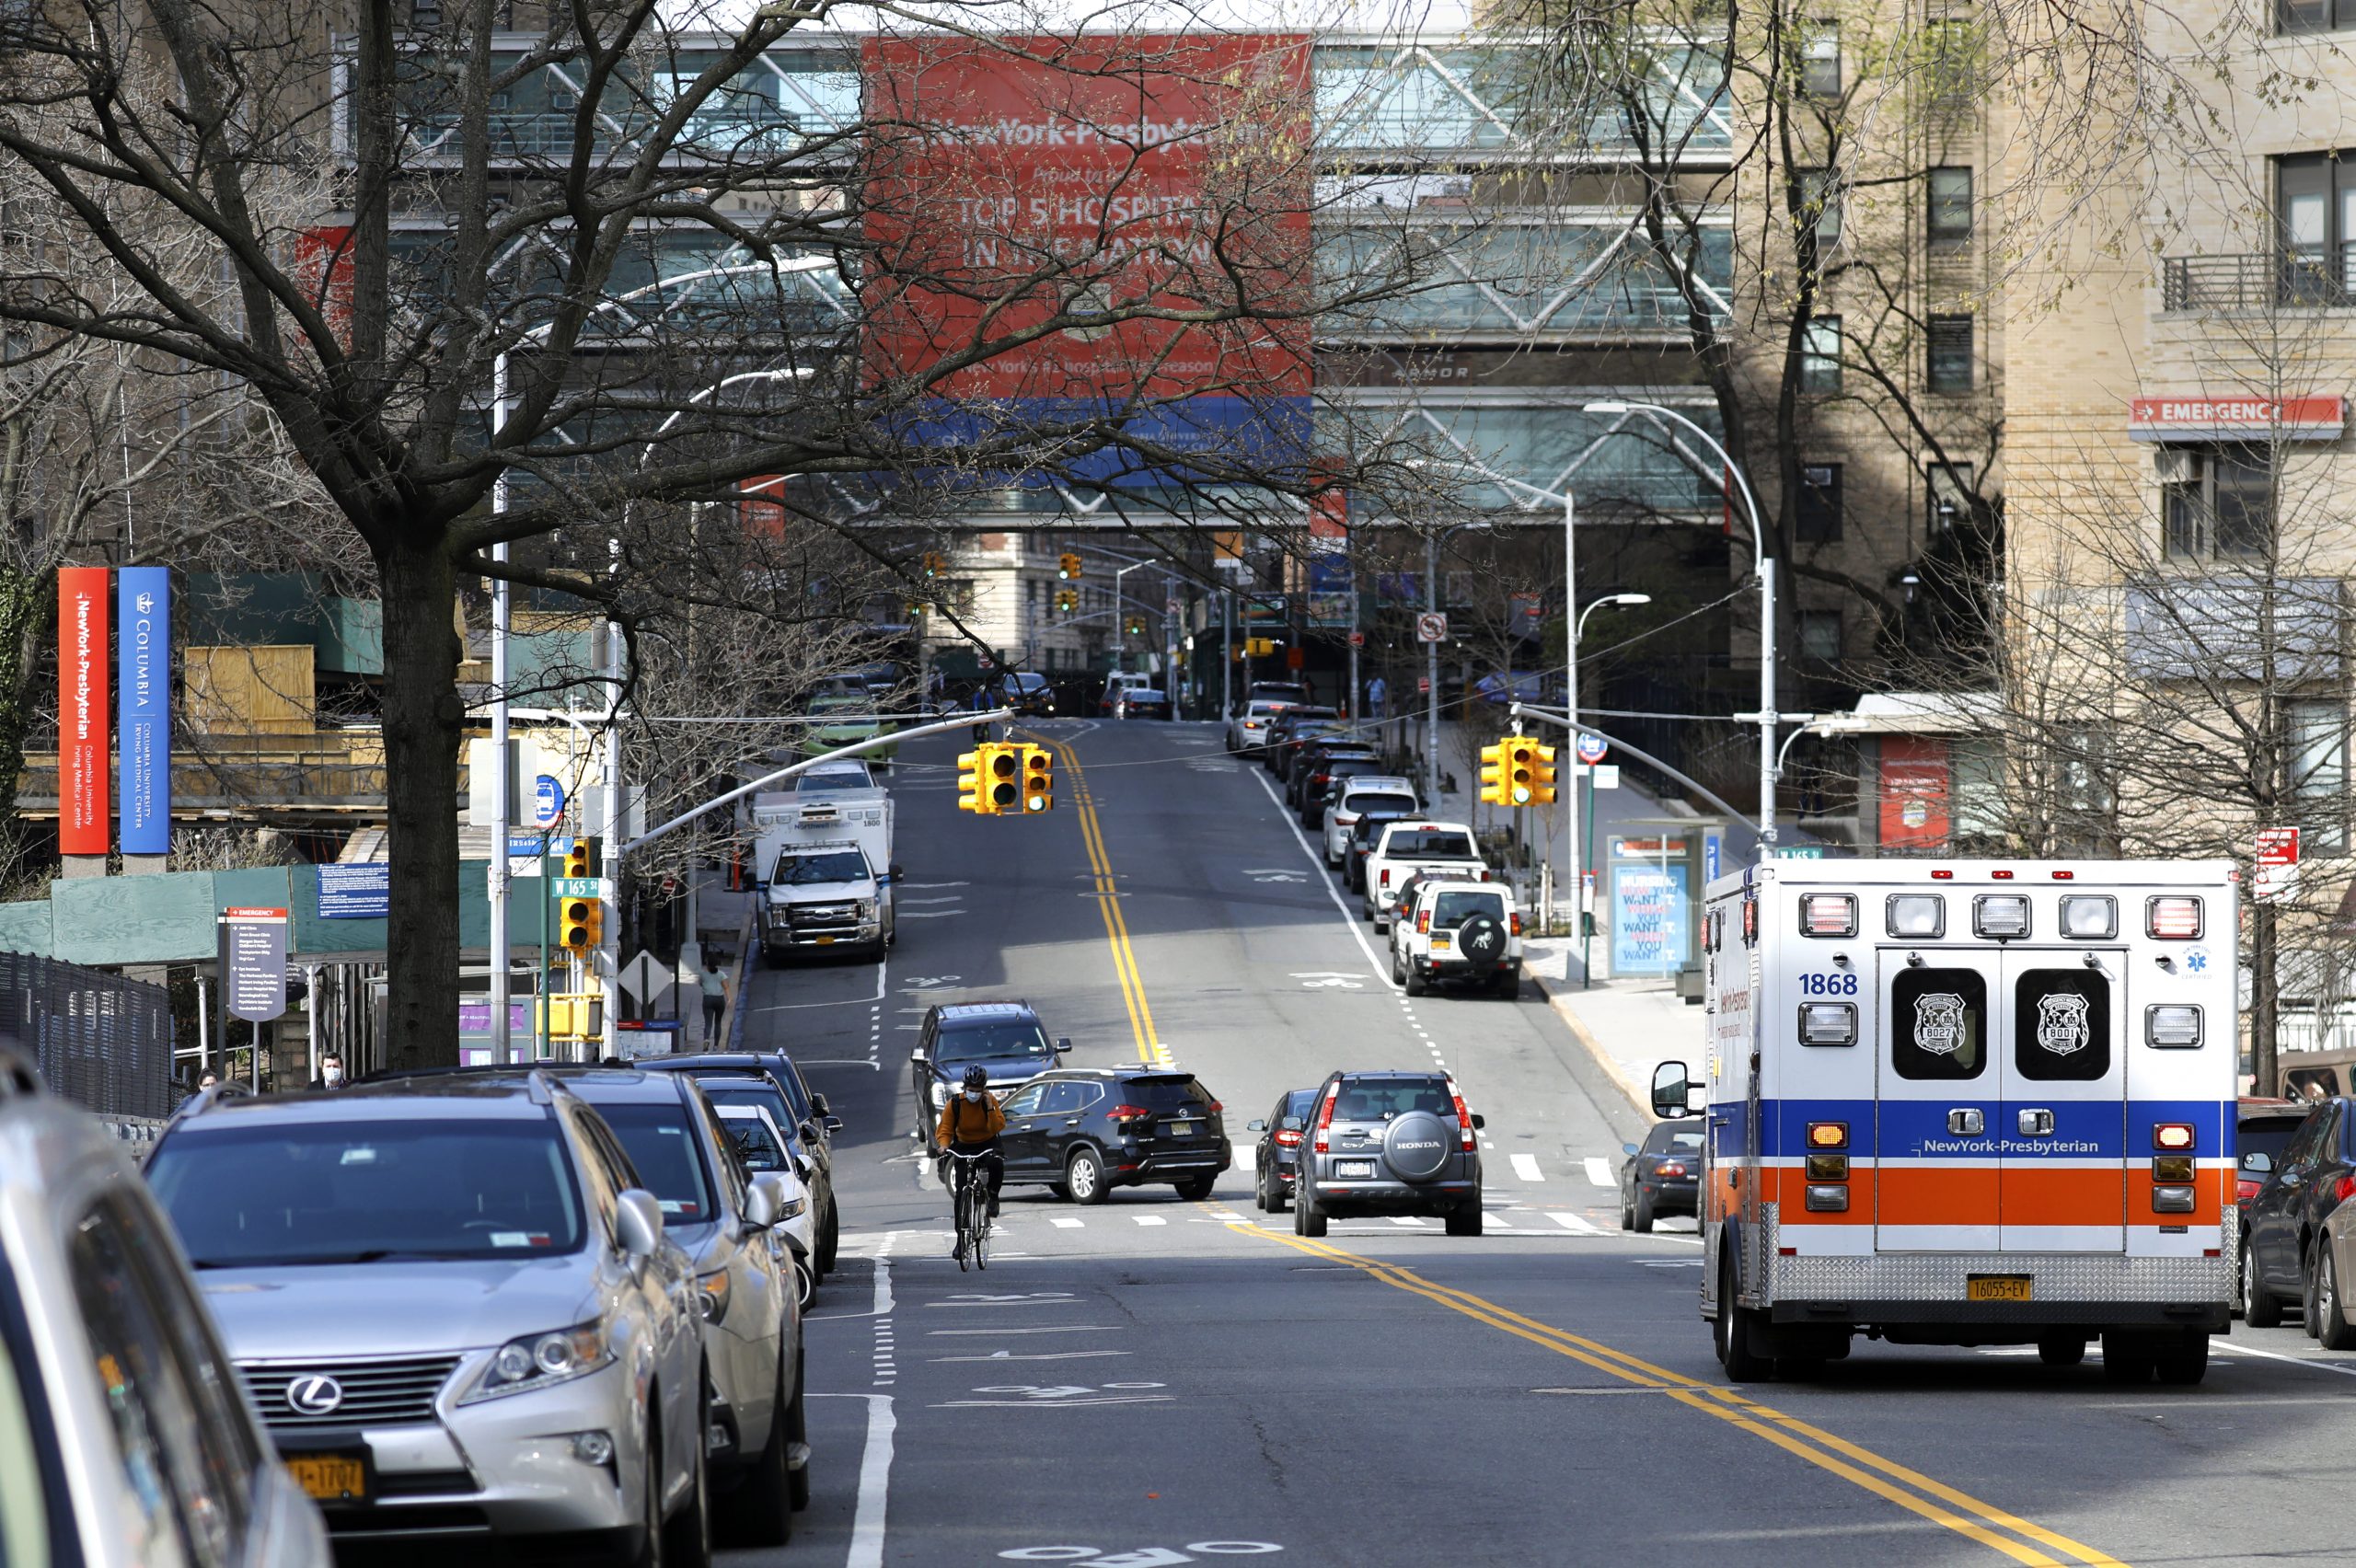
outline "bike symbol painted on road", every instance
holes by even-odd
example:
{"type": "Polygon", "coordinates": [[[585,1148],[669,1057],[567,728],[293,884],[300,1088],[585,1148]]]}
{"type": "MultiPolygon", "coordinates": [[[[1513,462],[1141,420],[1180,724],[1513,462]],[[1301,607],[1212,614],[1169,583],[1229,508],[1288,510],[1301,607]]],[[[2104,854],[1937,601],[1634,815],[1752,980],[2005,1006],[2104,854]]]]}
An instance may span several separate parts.
{"type": "Polygon", "coordinates": [[[962,975],[954,974],[914,976],[904,977],[902,990],[909,991],[953,986],[962,981],[962,975]]]}
{"type": "Polygon", "coordinates": [[[1341,972],[1295,972],[1291,977],[1300,981],[1304,989],[1328,988],[1345,990],[1357,990],[1363,987],[1363,977],[1341,972]]]}
{"type": "Polygon", "coordinates": [[[1190,1562],[1203,1556],[1247,1556],[1277,1553],[1284,1550],[1279,1544],[1256,1541],[1211,1540],[1190,1543],[1183,1548],[1145,1547],[1107,1554],[1095,1548],[1066,1545],[1043,1546],[1002,1551],[999,1555],[1002,1560],[1083,1564],[1085,1568],[1160,1568],[1190,1562]]]}
{"type": "Polygon", "coordinates": [[[1282,868],[1247,869],[1243,874],[1261,883],[1299,883],[1307,880],[1304,873],[1282,868]]]}

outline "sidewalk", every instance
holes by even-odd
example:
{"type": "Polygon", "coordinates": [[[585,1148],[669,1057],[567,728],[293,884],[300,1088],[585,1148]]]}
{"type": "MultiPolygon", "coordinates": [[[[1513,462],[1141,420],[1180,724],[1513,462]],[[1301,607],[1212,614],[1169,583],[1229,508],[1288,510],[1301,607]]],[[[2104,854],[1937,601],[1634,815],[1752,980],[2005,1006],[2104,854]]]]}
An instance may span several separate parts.
{"type": "Polygon", "coordinates": [[[1663,1060],[1682,1060],[1696,1073],[1706,1070],[1705,1010],[1677,997],[1672,979],[1598,980],[1587,989],[1579,986],[1576,940],[1567,939],[1525,940],[1525,973],[1538,983],[1554,1011],[1648,1123],[1653,1120],[1649,1087],[1655,1066],[1663,1060]]]}

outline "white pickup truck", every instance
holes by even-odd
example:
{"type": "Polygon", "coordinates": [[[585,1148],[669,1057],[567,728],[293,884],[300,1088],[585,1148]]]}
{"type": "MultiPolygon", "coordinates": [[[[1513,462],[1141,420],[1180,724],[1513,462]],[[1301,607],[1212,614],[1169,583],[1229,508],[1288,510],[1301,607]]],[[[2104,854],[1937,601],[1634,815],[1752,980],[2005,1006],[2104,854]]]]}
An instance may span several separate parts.
{"type": "Polygon", "coordinates": [[[896,936],[894,883],[899,869],[891,863],[894,807],[887,791],[872,789],[757,794],[753,810],[756,862],[761,881],[759,941],[764,957],[775,963],[795,949],[842,947],[861,950],[880,959],[896,936]]]}
{"type": "Polygon", "coordinates": [[[1440,880],[1428,876],[1417,882],[1400,908],[1391,934],[1392,980],[1411,997],[1421,996],[1435,983],[1452,982],[1507,998],[1519,996],[1522,956],[1522,917],[1506,883],[1440,880]]]}
{"type": "Polygon", "coordinates": [[[1379,932],[1388,932],[1399,889],[1410,876],[1420,874],[1455,881],[1489,882],[1493,873],[1481,859],[1472,827],[1465,824],[1409,817],[1389,824],[1367,861],[1362,912],[1379,932]]]}

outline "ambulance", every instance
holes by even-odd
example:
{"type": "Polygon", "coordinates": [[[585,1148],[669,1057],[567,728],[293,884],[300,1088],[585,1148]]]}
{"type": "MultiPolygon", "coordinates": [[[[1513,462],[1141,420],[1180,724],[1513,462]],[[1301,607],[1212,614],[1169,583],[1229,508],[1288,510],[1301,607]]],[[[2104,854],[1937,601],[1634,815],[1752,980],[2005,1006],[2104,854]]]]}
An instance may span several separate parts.
{"type": "Polygon", "coordinates": [[[2074,1366],[2098,1338],[2108,1381],[2197,1383],[2206,1372],[2209,1336],[2227,1330],[2236,1260],[2237,876],[2230,862],[1828,860],[1770,862],[1711,882],[1701,928],[1707,1041],[1706,1087],[1680,1061],[1661,1064],[1652,1087],[1657,1114],[1705,1114],[1701,1309],[1731,1378],[1802,1376],[1847,1353],[1856,1333],[1899,1344],[2033,1344],[2047,1365],[2074,1366]]]}

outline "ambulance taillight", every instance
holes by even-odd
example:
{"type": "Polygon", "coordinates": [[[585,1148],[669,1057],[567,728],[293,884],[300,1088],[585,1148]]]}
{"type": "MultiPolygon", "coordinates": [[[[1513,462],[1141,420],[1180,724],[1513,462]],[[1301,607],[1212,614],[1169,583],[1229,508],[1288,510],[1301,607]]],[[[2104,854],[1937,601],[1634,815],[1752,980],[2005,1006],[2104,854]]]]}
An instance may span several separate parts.
{"type": "Polygon", "coordinates": [[[1975,934],[1981,937],[1998,940],[2024,938],[2030,933],[2029,901],[2026,896],[2017,894],[1984,894],[1974,898],[1973,921],[1975,934]]]}
{"type": "Polygon", "coordinates": [[[1847,1147],[1849,1131],[1847,1124],[1840,1122],[1807,1123],[1806,1129],[1806,1144],[1810,1150],[1839,1150],[1847,1147]]]}
{"type": "Polygon", "coordinates": [[[2155,1048],[2197,1049],[2202,1043],[2203,1032],[2201,1009],[2197,1004],[2154,1004],[2146,1009],[2146,1043],[2155,1048]]]}
{"type": "Polygon", "coordinates": [[[2189,1151],[2195,1147],[2197,1134],[2191,1124],[2174,1123],[2155,1124],[2153,1131],[2154,1148],[2164,1151],[2189,1151]]]}
{"type": "Polygon", "coordinates": [[[2148,935],[2156,940],[2187,940],[2199,939],[2202,935],[2203,924],[2201,901],[2195,897],[2160,895],[2148,899],[2146,905],[2148,935]]]}
{"type": "Polygon", "coordinates": [[[1857,934],[1857,902],[1854,895],[1842,894],[1807,894],[1801,898],[1801,928],[1804,934],[1812,938],[1852,938],[1857,934]]]}

